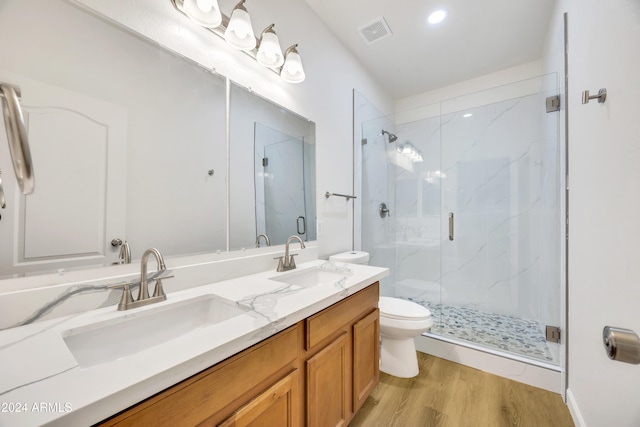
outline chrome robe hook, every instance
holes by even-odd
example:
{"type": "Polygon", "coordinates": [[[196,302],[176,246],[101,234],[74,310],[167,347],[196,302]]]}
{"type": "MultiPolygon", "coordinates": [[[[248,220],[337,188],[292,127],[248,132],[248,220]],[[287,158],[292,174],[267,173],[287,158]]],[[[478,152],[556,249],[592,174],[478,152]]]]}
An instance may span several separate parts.
{"type": "Polygon", "coordinates": [[[605,88],[601,88],[598,92],[598,94],[596,95],[590,95],[588,90],[583,91],[582,94],[582,104],[587,104],[592,99],[598,99],[598,103],[604,103],[606,99],[607,94],[607,90],[605,88]]]}

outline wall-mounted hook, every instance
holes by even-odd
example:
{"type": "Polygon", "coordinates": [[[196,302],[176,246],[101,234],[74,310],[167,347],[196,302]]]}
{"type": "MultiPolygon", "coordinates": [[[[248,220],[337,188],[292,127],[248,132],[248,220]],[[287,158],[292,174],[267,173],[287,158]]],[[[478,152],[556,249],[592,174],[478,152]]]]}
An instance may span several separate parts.
{"type": "Polygon", "coordinates": [[[587,104],[592,99],[598,99],[598,103],[604,103],[606,99],[607,92],[605,88],[601,88],[598,92],[598,94],[596,95],[590,95],[588,90],[583,91],[582,94],[582,104],[587,104]]]}

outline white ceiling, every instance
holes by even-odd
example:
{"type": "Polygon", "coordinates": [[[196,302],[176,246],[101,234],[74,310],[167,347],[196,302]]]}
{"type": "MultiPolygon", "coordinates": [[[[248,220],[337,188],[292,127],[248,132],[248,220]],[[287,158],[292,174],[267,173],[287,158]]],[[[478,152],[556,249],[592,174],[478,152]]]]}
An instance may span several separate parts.
{"type": "Polygon", "coordinates": [[[326,25],[392,95],[397,99],[427,91],[493,72],[540,59],[555,0],[312,0],[305,0],[326,25]],[[390,37],[368,44],[361,35],[359,29],[380,17],[384,17],[392,33],[390,37]],[[426,23],[428,15],[436,9],[446,9],[447,18],[439,24],[431,25],[426,23]]]}

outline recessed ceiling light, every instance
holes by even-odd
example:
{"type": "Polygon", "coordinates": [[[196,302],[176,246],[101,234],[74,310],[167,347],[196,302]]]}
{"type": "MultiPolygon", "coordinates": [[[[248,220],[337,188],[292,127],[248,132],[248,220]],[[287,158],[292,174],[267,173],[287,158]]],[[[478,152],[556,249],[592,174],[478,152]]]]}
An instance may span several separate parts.
{"type": "Polygon", "coordinates": [[[472,113],[467,113],[462,116],[465,118],[467,118],[472,116],[472,113]]]}
{"type": "Polygon", "coordinates": [[[438,10],[430,14],[428,18],[428,23],[432,24],[436,24],[442,21],[446,16],[446,11],[442,10],[438,10]]]}

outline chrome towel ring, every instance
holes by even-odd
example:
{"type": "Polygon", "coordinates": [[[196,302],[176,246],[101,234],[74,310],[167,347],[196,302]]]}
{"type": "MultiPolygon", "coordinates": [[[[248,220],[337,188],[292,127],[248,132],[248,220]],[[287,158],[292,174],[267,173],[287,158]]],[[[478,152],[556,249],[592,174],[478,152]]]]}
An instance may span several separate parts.
{"type": "Polygon", "coordinates": [[[13,164],[14,170],[18,184],[23,194],[27,195],[33,193],[35,187],[33,165],[27,137],[26,129],[22,112],[19,102],[20,92],[19,87],[5,83],[0,83],[0,94],[3,99],[3,112],[9,147],[13,164]]]}

